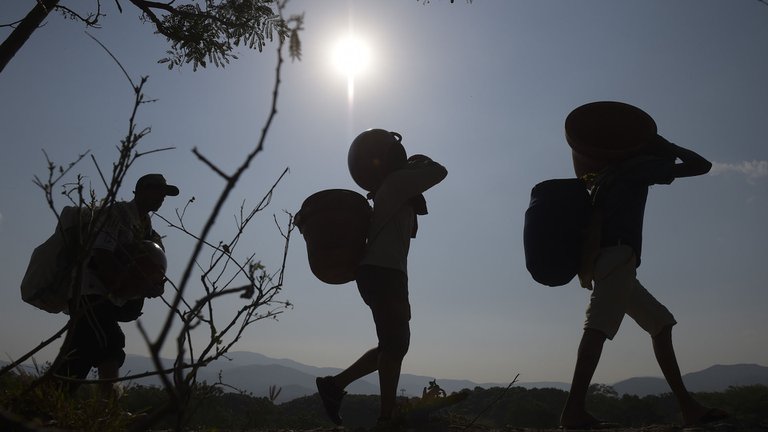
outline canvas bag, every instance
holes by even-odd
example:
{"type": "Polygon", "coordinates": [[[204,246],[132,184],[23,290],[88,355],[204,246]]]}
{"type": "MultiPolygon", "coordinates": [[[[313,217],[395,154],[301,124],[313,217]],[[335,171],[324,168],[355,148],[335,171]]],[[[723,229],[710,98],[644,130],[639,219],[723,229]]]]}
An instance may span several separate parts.
{"type": "Polygon", "coordinates": [[[34,249],[21,285],[21,295],[24,302],[51,313],[58,313],[64,311],[71,296],[72,281],[76,268],[76,255],[78,251],[79,239],[83,227],[87,227],[93,217],[90,209],[81,207],[67,206],[62,209],[55,231],[47,240],[34,249]]]}
{"type": "Polygon", "coordinates": [[[570,282],[577,274],[581,265],[582,251],[593,212],[591,197],[583,180],[575,178],[545,180],[532,188],[529,206],[525,213],[523,238],[526,266],[533,279],[545,286],[561,286],[570,282]]]}

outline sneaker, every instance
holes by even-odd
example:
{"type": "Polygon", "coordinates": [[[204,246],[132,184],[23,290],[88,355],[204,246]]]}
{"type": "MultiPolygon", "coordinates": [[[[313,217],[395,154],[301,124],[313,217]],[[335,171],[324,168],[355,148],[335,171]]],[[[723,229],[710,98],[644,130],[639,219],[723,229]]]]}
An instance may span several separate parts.
{"type": "Polygon", "coordinates": [[[346,392],[336,386],[333,382],[333,378],[330,376],[316,378],[316,385],[325,410],[329,418],[335,425],[342,425],[342,419],[339,413],[340,409],[341,401],[346,392]]]}

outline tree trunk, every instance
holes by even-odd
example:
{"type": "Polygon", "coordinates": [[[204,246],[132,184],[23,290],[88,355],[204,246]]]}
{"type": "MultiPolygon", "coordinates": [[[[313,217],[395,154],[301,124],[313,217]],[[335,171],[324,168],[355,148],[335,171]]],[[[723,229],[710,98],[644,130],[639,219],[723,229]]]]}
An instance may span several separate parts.
{"type": "Polygon", "coordinates": [[[0,72],[1,74],[5,67],[37,28],[48,15],[51,10],[58,4],[60,0],[43,0],[37,2],[35,6],[24,18],[0,46],[0,72]]]}

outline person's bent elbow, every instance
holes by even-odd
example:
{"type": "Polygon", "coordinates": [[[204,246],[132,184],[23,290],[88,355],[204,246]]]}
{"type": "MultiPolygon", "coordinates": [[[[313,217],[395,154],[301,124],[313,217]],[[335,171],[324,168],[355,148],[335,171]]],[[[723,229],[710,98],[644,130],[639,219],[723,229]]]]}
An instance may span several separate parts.
{"type": "Polygon", "coordinates": [[[438,172],[439,179],[438,183],[439,182],[446,178],[447,176],[448,171],[447,170],[443,165],[437,164],[439,168],[439,174],[438,172]]]}
{"type": "Polygon", "coordinates": [[[701,157],[700,156],[697,160],[689,162],[684,163],[688,176],[694,176],[705,175],[711,170],[712,166],[711,162],[701,157]]]}
{"type": "Polygon", "coordinates": [[[707,174],[712,169],[712,163],[708,160],[697,153],[679,146],[670,143],[671,148],[674,149],[673,155],[681,160],[682,164],[677,164],[675,168],[676,172],[674,177],[689,177],[707,174]]]}

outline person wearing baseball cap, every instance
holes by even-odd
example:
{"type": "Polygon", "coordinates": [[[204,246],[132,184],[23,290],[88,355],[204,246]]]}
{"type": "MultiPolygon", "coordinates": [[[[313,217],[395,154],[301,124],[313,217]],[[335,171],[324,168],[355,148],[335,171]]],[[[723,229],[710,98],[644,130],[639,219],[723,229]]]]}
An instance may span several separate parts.
{"type": "MultiPolygon", "coordinates": [[[[82,279],[79,297],[70,299],[71,324],[64,344],[68,344],[61,352],[65,354],[57,370],[56,375],[85,380],[92,368],[98,369],[100,379],[117,378],[125,359],[125,336],[118,323],[135,321],[141,314],[145,298],[153,298],[162,295],[164,278],[158,284],[153,278],[151,282],[136,277],[136,268],[133,258],[136,250],[150,246],[167,266],[161,236],[152,228],[151,213],[159,210],[166,196],[179,196],[179,187],[168,184],[163,174],[151,173],[139,178],[135,185],[133,201],[117,201],[100,211],[108,211],[102,229],[96,234],[82,279]]],[[[103,397],[112,397],[116,390],[111,382],[106,382],[100,387],[103,397]]],[[[66,381],[64,385],[67,390],[74,392],[80,384],[75,381],[66,381]]]]}
{"type": "Polygon", "coordinates": [[[166,196],[179,196],[179,188],[173,185],[169,185],[163,175],[154,173],[152,174],[147,174],[138,179],[134,191],[134,202],[137,208],[136,209],[146,224],[149,217],[149,212],[153,212],[158,211],[166,196]]]}
{"type": "Polygon", "coordinates": [[[138,179],[135,187],[135,191],[151,189],[162,191],[167,196],[179,196],[179,190],[176,186],[168,184],[164,176],[161,174],[152,173],[154,174],[147,174],[138,179]]]}

